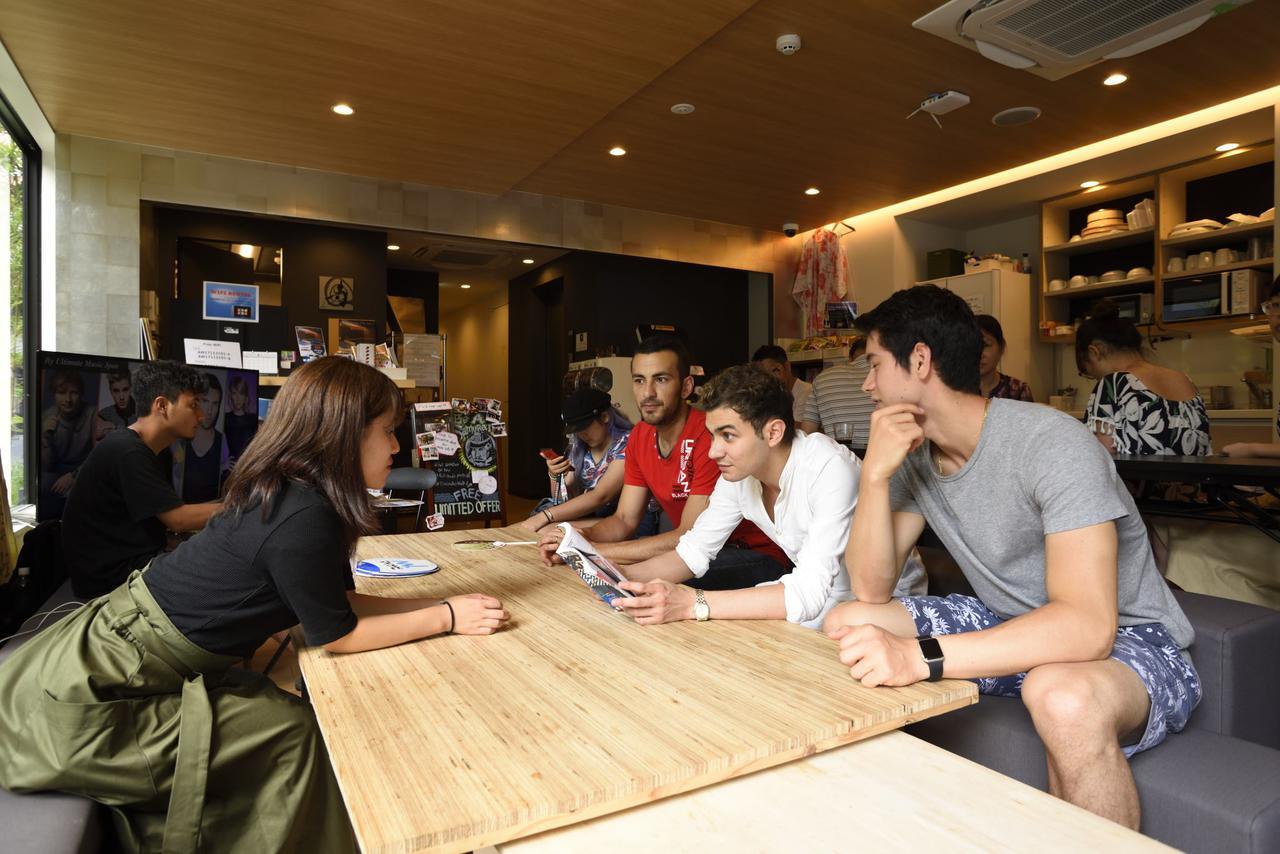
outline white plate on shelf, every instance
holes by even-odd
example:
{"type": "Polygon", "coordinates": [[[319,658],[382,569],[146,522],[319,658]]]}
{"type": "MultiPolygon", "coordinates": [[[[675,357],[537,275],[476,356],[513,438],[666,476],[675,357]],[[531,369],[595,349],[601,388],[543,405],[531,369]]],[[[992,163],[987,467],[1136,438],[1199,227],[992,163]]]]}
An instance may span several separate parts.
{"type": "Polygon", "coordinates": [[[1111,282],[1120,281],[1126,278],[1125,271],[1119,270],[1111,270],[1103,273],[1098,280],[1101,282],[1111,282]]]}
{"type": "Polygon", "coordinates": [[[1129,270],[1126,276],[1127,279],[1150,277],[1152,273],[1150,269],[1145,267],[1136,267],[1129,270]]]}

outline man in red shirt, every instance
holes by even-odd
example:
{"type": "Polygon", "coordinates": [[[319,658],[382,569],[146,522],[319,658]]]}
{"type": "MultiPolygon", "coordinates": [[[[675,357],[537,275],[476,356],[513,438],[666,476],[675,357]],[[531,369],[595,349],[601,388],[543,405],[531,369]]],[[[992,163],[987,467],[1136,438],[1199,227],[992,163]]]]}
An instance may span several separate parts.
{"type": "MultiPolygon", "coordinates": [[[[643,421],[634,427],[627,445],[624,486],[615,513],[582,532],[601,554],[619,564],[635,563],[671,551],[709,503],[709,497],[719,478],[718,465],[708,457],[712,438],[705,427],[706,416],[687,402],[694,389],[688,352],[681,339],[657,333],[639,344],[632,360],[632,387],[643,421]],[[666,515],[676,526],[673,531],[631,540],[644,515],[650,494],[657,500],[666,515]]],[[[704,589],[738,589],[780,578],[791,566],[782,550],[752,523],[742,522],[703,577],[689,584],[704,589]]],[[[563,534],[557,527],[544,530],[540,545],[543,561],[549,565],[558,560],[554,553],[563,534]]]]}

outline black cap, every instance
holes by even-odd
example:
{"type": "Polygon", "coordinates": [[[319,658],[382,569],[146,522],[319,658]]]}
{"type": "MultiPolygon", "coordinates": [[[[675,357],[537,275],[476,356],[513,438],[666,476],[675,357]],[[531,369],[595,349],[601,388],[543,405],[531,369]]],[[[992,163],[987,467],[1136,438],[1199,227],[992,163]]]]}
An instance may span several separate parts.
{"type": "Polygon", "coordinates": [[[561,407],[562,419],[567,430],[575,433],[587,427],[593,419],[610,409],[612,405],[609,395],[594,388],[588,387],[576,390],[563,402],[561,407]]]}

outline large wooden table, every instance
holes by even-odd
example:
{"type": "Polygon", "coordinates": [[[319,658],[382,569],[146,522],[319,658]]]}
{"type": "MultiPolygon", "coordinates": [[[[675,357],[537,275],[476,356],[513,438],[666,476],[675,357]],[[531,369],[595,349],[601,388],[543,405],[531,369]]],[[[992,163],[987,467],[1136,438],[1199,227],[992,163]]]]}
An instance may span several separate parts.
{"type": "Polygon", "coordinates": [[[363,851],[469,850],[600,816],[816,753],[977,701],[970,682],[947,680],[899,689],[865,689],[851,679],[835,655],[834,643],[817,633],[782,621],[681,623],[645,628],[604,606],[567,568],[544,568],[528,545],[472,553],[451,548],[452,541],[472,538],[529,539],[523,528],[364,538],[359,555],[428,557],[443,567],[437,574],[410,580],[356,579],[361,592],[392,596],[444,596],[480,590],[500,597],[514,616],[511,626],[493,637],[448,636],[363,654],[335,656],[318,649],[301,649],[300,663],[349,813],[363,851]]]}

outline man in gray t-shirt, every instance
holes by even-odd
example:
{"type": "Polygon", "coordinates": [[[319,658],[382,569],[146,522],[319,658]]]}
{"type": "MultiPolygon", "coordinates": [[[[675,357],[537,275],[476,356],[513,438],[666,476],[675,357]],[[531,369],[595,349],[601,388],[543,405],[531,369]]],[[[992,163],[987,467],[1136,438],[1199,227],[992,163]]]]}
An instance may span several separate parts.
{"type": "Polygon", "coordinates": [[[1051,793],[1136,830],[1140,817],[1136,791],[1126,759],[1184,727],[1200,695],[1199,680],[1186,652],[1194,633],[1155,566],[1143,523],[1107,452],[1082,425],[1060,412],[1021,401],[985,400],[979,393],[978,365],[982,342],[969,307],[957,295],[932,285],[899,291],[856,323],[869,336],[867,392],[877,401],[845,559],[856,601],[835,608],[823,625],[840,644],[839,658],[864,685],[904,685],[943,677],[976,679],[981,693],[1022,697],[1046,749],[1051,793]],[[889,598],[902,560],[927,523],[953,556],[978,596],[889,598]]]}

